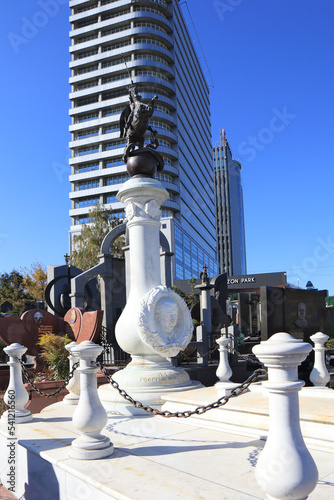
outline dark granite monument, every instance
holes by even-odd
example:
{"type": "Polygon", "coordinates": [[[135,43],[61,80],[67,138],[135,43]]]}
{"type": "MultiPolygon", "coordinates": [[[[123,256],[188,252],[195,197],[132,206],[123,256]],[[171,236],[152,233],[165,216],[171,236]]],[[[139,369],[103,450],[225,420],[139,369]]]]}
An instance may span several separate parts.
{"type": "Polygon", "coordinates": [[[261,339],[265,340],[274,334],[282,331],[287,332],[294,336],[308,342],[311,335],[319,331],[324,331],[326,322],[326,302],[327,290],[305,290],[293,288],[261,287],[261,339]]]}
{"type": "Polygon", "coordinates": [[[79,343],[85,340],[89,340],[96,342],[101,329],[103,313],[102,311],[85,311],[79,308],[71,308],[66,314],[64,318],[59,318],[48,312],[43,310],[30,310],[25,312],[20,318],[16,316],[10,316],[0,317],[0,338],[7,346],[15,342],[27,347],[27,355],[38,357],[41,351],[41,347],[37,343],[40,335],[47,334],[67,335],[74,341],[79,343]]]}

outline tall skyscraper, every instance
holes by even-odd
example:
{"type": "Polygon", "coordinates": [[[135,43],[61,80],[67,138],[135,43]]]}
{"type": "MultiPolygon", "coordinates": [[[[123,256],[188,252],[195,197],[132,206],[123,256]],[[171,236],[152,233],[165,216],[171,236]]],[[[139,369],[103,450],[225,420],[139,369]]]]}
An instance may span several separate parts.
{"type": "Polygon", "coordinates": [[[71,247],[74,235],[79,234],[82,224],[88,222],[88,211],[97,203],[113,209],[115,217],[124,218],[124,207],[116,198],[116,193],[128,177],[122,157],[125,140],[119,137],[119,117],[128,102],[128,88],[132,79],[144,101],[157,94],[156,109],[150,124],[158,132],[159,150],[165,161],[165,168],[157,177],[170,194],[169,200],[162,207],[162,230],[166,235],[175,254],[173,261],[174,279],[186,279],[197,275],[206,263],[211,276],[217,274],[215,217],[210,115],[209,89],[188,31],[178,0],[71,0],[71,71],[71,135],[70,148],[72,152],[70,181],[72,187],[70,195],[72,224],[70,230],[71,247]]]}
{"type": "Polygon", "coordinates": [[[226,272],[229,276],[246,274],[246,257],[245,234],[243,199],[243,192],[240,172],[241,170],[241,164],[232,158],[232,154],[224,130],[220,134],[220,140],[217,145],[213,148],[213,161],[215,180],[215,195],[216,217],[219,270],[220,274],[226,272]]]}

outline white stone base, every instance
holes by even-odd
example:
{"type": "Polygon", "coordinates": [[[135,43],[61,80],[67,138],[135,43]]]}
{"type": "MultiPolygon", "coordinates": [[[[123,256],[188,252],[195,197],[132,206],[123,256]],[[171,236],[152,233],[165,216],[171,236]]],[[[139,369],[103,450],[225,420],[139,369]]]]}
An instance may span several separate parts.
{"type": "Polygon", "coordinates": [[[67,405],[78,405],[79,400],[79,396],[75,396],[70,394],[67,394],[63,399],[63,403],[67,405]]]}
{"type": "MultiPolygon", "coordinates": [[[[159,356],[143,357],[136,356],[124,369],[120,370],[113,375],[113,379],[118,383],[120,388],[126,391],[133,399],[142,403],[146,406],[150,406],[154,408],[160,409],[163,403],[161,398],[169,393],[182,392],[203,387],[200,382],[190,380],[189,376],[185,370],[175,367],[167,360],[159,356]]],[[[116,415],[142,415],[146,413],[142,408],[136,408],[133,404],[123,398],[115,388],[109,383],[99,387],[98,392],[101,401],[109,416],[116,415]]]]}
{"type": "Polygon", "coordinates": [[[13,415],[13,411],[9,410],[8,410],[2,414],[1,421],[3,423],[8,424],[8,417],[10,414],[10,422],[13,422],[14,425],[23,423],[30,422],[33,420],[33,416],[29,410],[25,409],[20,409],[22,410],[15,410],[15,416],[14,420],[12,417],[13,415]]]}
{"type": "Polygon", "coordinates": [[[112,455],[114,451],[113,445],[108,437],[101,435],[90,439],[88,435],[83,435],[75,439],[72,443],[69,455],[72,458],[82,460],[94,460],[108,457],[112,455]]]}
{"type": "Polygon", "coordinates": [[[226,396],[230,396],[230,395],[234,389],[240,385],[240,384],[235,383],[228,381],[227,382],[219,381],[214,386],[217,392],[218,398],[220,398],[226,396]]]}
{"type": "MultiPolygon", "coordinates": [[[[206,428],[228,432],[260,439],[266,439],[269,427],[269,402],[267,390],[259,382],[250,386],[248,391],[238,396],[232,397],[225,405],[202,414],[185,419],[185,423],[192,425],[200,425],[206,428]]],[[[302,389],[299,393],[300,415],[300,423],[302,432],[306,445],[311,449],[334,452],[334,418],[333,403],[334,391],[317,390],[310,387],[302,389]]],[[[163,396],[164,402],[162,409],[173,412],[178,411],[191,411],[200,406],[204,406],[217,400],[219,396],[215,387],[208,387],[197,390],[163,396]]]]}
{"type": "Polygon", "coordinates": [[[331,398],[334,404],[334,390],[328,387],[324,386],[316,386],[314,387],[305,387],[302,389],[303,393],[303,397],[304,396],[327,398],[331,398]]]}

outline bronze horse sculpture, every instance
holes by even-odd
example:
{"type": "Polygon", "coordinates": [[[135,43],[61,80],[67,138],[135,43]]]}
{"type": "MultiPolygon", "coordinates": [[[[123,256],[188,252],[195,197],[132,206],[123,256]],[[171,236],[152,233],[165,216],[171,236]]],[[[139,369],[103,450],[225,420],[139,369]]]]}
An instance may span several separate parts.
{"type": "Polygon", "coordinates": [[[142,103],[142,97],[137,93],[135,85],[132,84],[129,88],[129,103],[123,111],[120,118],[120,137],[126,137],[127,141],[123,156],[123,159],[126,164],[128,158],[137,146],[141,150],[144,146],[145,134],[148,129],[152,134],[152,138],[151,143],[146,146],[152,149],[157,149],[159,143],[156,137],[157,132],[152,129],[149,125],[149,120],[152,116],[154,111],[154,104],[158,96],[154,96],[149,104],[142,103]]]}

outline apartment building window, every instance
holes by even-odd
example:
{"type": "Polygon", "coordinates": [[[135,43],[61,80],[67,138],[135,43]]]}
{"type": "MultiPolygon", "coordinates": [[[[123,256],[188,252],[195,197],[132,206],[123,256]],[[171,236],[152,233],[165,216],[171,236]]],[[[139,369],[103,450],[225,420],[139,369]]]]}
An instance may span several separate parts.
{"type": "Polygon", "coordinates": [[[113,125],[109,125],[109,126],[104,128],[103,130],[103,134],[106,134],[111,133],[117,130],[119,130],[119,124],[115,124],[113,125]]]}
{"type": "Polygon", "coordinates": [[[155,54],[143,53],[136,53],[134,59],[136,60],[141,59],[152,60],[158,62],[159,62],[168,66],[169,64],[167,60],[160,56],[154,55],[155,54]]]}
{"type": "Polygon", "coordinates": [[[105,204],[117,202],[118,201],[116,195],[117,194],[110,194],[112,195],[108,195],[104,197],[104,202],[105,204]]]}
{"type": "Polygon", "coordinates": [[[99,146],[97,145],[90,145],[90,146],[78,148],[75,153],[75,157],[91,154],[97,153],[99,150],[99,146]]]}
{"type": "Polygon", "coordinates": [[[126,181],[131,178],[128,175],[124,174],[120,175],[118,175],[106,178],[104,181],[104,184],[105,186],[118,184],[126,182],[126,181]]]}
{"type": "Polygon", "coordinates": [[[91,50],[80,53],[77,54],[76,59],[78,60],[98,54],[98,49],[95,49],[91,50]]]}
{"type": "MultiPolygon", "coordinates": [[[[124,160],[123,162],[122,158],[115,158],[111,160],[104,163],[104,167],[102,168],[112,168],[112,167],[124,165],[124,160]]],[[[117,177],[116,175],[115,179],[117,177]]]]}
{"type": "Polygon", "coordinates": [[[123,147],[125,147],[126,143],[124,140],[118,140],[113,142],[107,143],[104,146],[104,151],[112,150],[115,149],[123,147]]]}
{"type": "Polygon", "coordinates": [[[110,108],[104,110],[102,114],[103,117],[106,117],[114,115],[121,113],[124,109],[125,106],[120,106],[116,107],[110,108]]]}
{"type": "Polygon", "coordinates": [[[77,100],[75,104],[76,107],[79,107],[95,103],[99,102],[98,101],[98,97],[97,95],[95,96],[86,98],[78,99],[77,100]]]}
{"type": "Polygon", "coordinates": [[[75,185],[75,191],[79,191],[94,188],[99,187],[99,180],[86,180],[88,181],[79,182],[79,183],[75,185]]]}
{"type": "Polygon", "coordinates": [[[110,19],[117,17],[119,17],[123,15],[128,14],[130,11],[130,9],[128,8],[121,11],[113,12],[106,14],[103,15],[101,19],[102,19],[102,21],[110,19]]]}
{"type": "Polygon", "coordinates": [[[125,62],[129,62],[131,59],[130,55],[123,58],[125,59],[115,59],[103,62],[102,64],[102,68],[104,68],[121,64],[124,64],[124,60],[125,62]]]}
{"type": "Polygon", "coordinates": [[[167,30],[160,26],[160,25],[148,22],[135,22],[134,28],[135,27],[146,27],[159,30],[160,31],[166,34],[168,34],[167,30]]]}
{"type": "Polygon", "coordinates": [[[77,84],[75,90],[78,91],[79,91],[99,85],[98,84],[98,79],[79,84],[77,84]]]}
{"type": "Polygon", "coordinates": [[[168,46],[164,43],[153,38],[136,37],[135,39],[134,37],[134,43],[137,44],[151,44],[159,46],[162,48],[165,48],[163,49],[168,50],[168,46]]]}
{"type": "Polygon", "coordinates": [[[127,30],[131,28],[131,24],[129,22],[128,24],[116,27],[115,28],[103,31],[102,31],[101,35],[103,36],[107,36],[112,34],[127,30]]]}
{"type": "Polygon", "coordinates": [[[151,120],[151,124],[152,128],[159,128],[164,130],[171,131],[171,127],[167,124],[164,122],[159,121],[155,120],[151,120]]]}
{"type": "Polygon", "coordinates": [[[96,65],[88,66],[84,67],[77,70],[76,73],[78,75],[84,74],[90,72],[98,70],[98,64],[94,64],[96,65]]]}
{"type": "Polygon", "coordinates": [[[92,130],[87,130],[80,132],[79,131],[75,137],[75,140],[78,140],[94,136],[97,136],[99,133],[99,129],[90,129],[92,130]]]}
{"type": "Polygon", "coordinates": [[[167,18],[167,17],[164,13],[159,10],[152,7],[144,6],[134,6],[134,11],[138,11],[149,12],[157,14],[163,17],[167,18]]]}
{"type": "Polygon", "coordinates": [[[88,198],[83,198],[75,202],[75,208],[83,208],[93,206],[100,203],[100,197],[86,197],[88,198]]]}
{"type": "Polygon", "coordinates": [[[76,218],[75,221],[75,225],[78,225],[85,224],[89,223],[89,219],[86,215],[85,217],[76,218]]]}
{"type": "Polygon", "coordinates": [[[173,183],[173,178],[172,176],[168,174],[163,172],[164,173],[156,173],[155,178],[160,181],[163,181],[173,183]]]}
{"type": "Polygon", "coordinates": [[[94,113],[89,113],[76,116],[74,121],[76,122],[74,123],[80,123],[86,121],[92,120],[97,118],[99,117],[99,113],[97,112],[92,112],[94,113]]]}
{"type": "Polygon", "coordinates": [[[102,84],[106,84],[110,82],[118,81],[124,79],[129,78],[128,74],[126,73],[122,73],[117,75],[111,76],[109,76],[102,79],[102,84]]]}
{"type": "Polygon", "coordinates": [[[75,166],[77,173],[82,173],[92,171],[99,170],[99,163],[94,163],[92,164],[87,164],[79,165],[75,166]]]}

